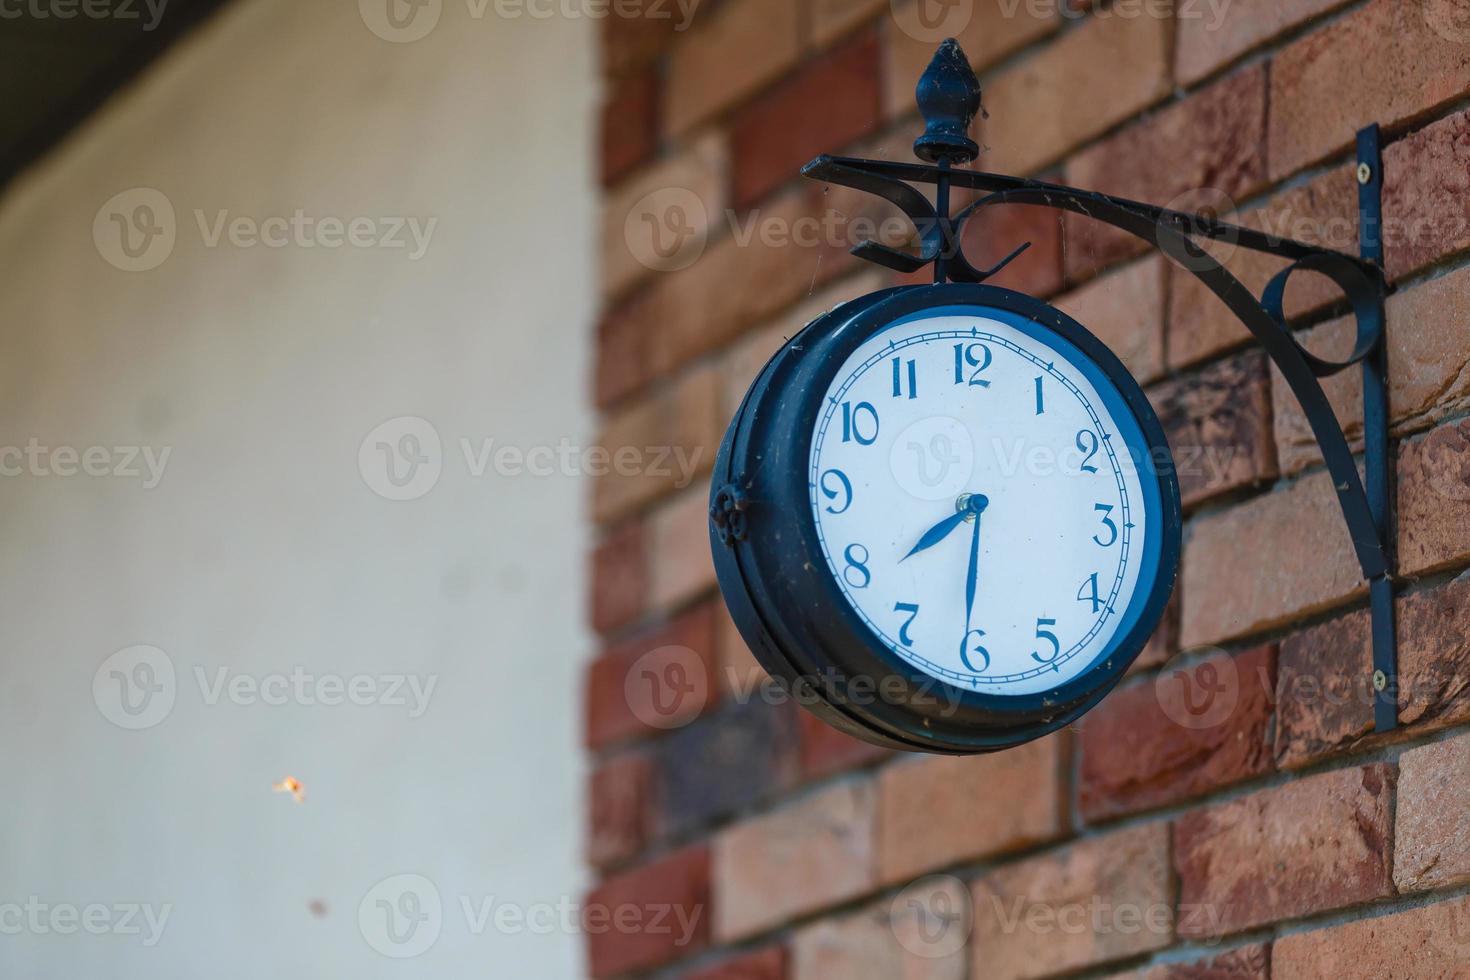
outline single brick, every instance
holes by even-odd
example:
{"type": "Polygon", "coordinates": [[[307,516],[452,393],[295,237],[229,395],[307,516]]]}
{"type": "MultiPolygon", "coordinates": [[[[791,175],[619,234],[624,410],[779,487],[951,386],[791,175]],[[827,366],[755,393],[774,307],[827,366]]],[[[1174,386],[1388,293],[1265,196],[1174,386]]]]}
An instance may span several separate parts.
{"type": "Polygon", "coordinates": [[[989,115],[984,124],[987,170],[1028,175],[1058,160],[1072,148],[1165,97],[1170,89],[1169,48],[1173,25],[1170,17],[1093,17],[1016,66],[1005,69],[989,81],[984,94],[989,115]]]}
{"type": "Polygon", "coordinates": [[[731,143],[735,208],[750,208],[779,185],[798,179],[800,167],[817,155],[855,141],[876,127],[879,119],[878,40],[875,30],[866,30],[816,58],[791,77],[737,111],[731,120],[731,143]]]}
{"type": "Polygon", "coordinates": [[[1466,963],[1470,961],[1470,899],[1460,898],[1381,917],[1367,918],[1312,931],[1287,934],[1272,944],[1271,980],[1455,980],[1464,976],[1466,963]]]}
{"type": "Polygon", "coordinates": [[[1470,249],[1470,111],[1455,114],[1389,145],[1384,151],[1383,205],[1386,223],[1385,233],[1386,267],[1391,278],[1401,279],[1446,257],[1470,249]]]}
{"type": "Polygon", "coordinates": [[[1399,686],[1399,718],[1403,725],[1430,730],[1470,721],[1470,689],[1464,681],[1470,674],[1470,575],[1463,574],[1459,578],[1437,588],[1402,598],[1397,602],[1399,686]]]}
{"type": "Polygon", "coordinates": [[[708,534],[708,511],[709,489],[707,484],[700,484],[685,491],[677,498],[656,511],[650,519],[650,561],[652,565],[650,580],[650,602],[656,610],[676,607],[715,589],[716,581],[708,534]]]}
{"type": "Polygon", "coordinates": [[[1460,884],[1470,879],[1470,784],[1464,777],[1470,770],[1470,737],[1460,737],[1449,741],[1423,746],[1404,753],[1399,760],[1400,775],[1395,825],[1394,880],[1400,892],[1414,892],[1460,884]]]}
{"type": "Polygon", "coordinates": [[[684,975],[684,980],[786,980],[789,956],[784,946],[770,946],[755,952],[737,955],[726,959],[713,966],[684,975]]]}
{"type": "Polygon", "coordinates": [[[697,257],[712,235],[724,225],[729,162],[727,145],[721,134],[711,133],[694,142],[687,150],[648,168],[607,195],[602,210],[600,267],[605,295],[618,296],[639,280],[680,270],[697,257]]]}
{"type": "Polygon", "coordinates": [[[636,297],[606,310],[598,327],[594,387],[594,401],[599,408],[606,408],[637,391],[650,381],[653,375],[650,352],[654,325],[639,315],[642,305],[636,297]]]}
{"type": "Polygon", "coordinates": [[[1262,484],[1276,477],[1276,453],[1273,439],[1268,361],[1264,351],[1248,351],[1228,359],[1219,361],[1187,377],[1173,379],[1151,390],[1149,395],[1164,428],[1170,446],[1184,506],[1189,508],[1221,494],[1262,484]]]}
{"type": "Polygon", "coordinates": [[[1193,84],[1228,63],[1312,18],[1347,4],[1351,0],[1233,0],[1219,6],[1203,3],[1190,4],[1191,15],[1182,10],[1175,15],[1179,23],[1176,56],[1176,73],[1182,83],[1193,84]]]}
{"type": "Polygon", "coordinates": [[[601,178],[605,187],[615,184],[640,164],[656,154],[659,134],[657,114],[659,97],[658,75],[656,69],[648,68],[610,84],[608,97],[602,108],[600,122],[601,178]]]}
{"type": "Polygon", "coordinates": [[[1160,678],[1144,680],[1110,694],[1082,723],[1079,798],[1083,817],[1091,822],[1177,802],[1269,772],[1273,767],[1270,725],[1276,684],[1274,647],[1259,647],[1229,660],[1234,669],[1220,680],[1228,689],[1214,696],[1232,699],[1233,707],[1219,719],[1212,712],[1190,713],[1196,677],[1187,671],[1166,669],[1160,678]]]}
{"type": "MultiPolygon", "coordinates": [[[[1152,115],[1074,156],[1064,169],[1067,184],[1194,213],[1202,207],[1220,208],[1222,202],[1243,200],[1261,188],[1265,178],[1266,71],[1263,65],[1244,70],[1152,115]]],[[[1077,280],[1144,250],[1147,243],[1126,232],[1078,214],[1066,215],[1066,271],[1069,279],[1077,280]]]]}
{"type": "Polygon", "coordinates": [[[1174,858],[1180,881],[1180,936],[1197,939],[1226,935],[1280,920],[1336,909],[1393,894],[1390,860],[1395,769],[1389,764],[1374,765],[1325,773],[1184,815],[1175,823],[1174,858]]]}
{"type": "Polygon", "coordinates": [[[1265,944],[1253,944],[1222,953],[1210,959],[1189,963],[1178,963],[1157,966],[1142,974],[1141,980],[1270,980],[1270,946],[1265,944]]]}
{"type": "Polygon", "coordinates": [[[818,47],[825,46],[857,26],[875,18],[879,12],[889,10],[889,0],[813,0],[810,4],[810,30],[812,42],[818,47]]]}
{"type": "Polygon", "coordinates": [[[718,690],[712,683],[715,670],[713,607],[708,603],[684,613],[665,625],[616,643],[588,666],[585,696],[586,743],[595,749],[616,741],[645,736],[682,726],[718,703],[718,690]]]}
{"type": "Polygon", "coordinates": [[[1055,32],[1063,23],[1056,4],[1019,4],[1011,7],[988,0],[978,3],[952,4],[940,12],[940,24],[934,24],[934,6],[926,9],[921,1],[893,2],[890,15],[882,21],[884,52],[884,107],[887,117],[898,118],[914,112],[916,83],[934,55],[940,37],[933,36],[938,29],[958,40],[973,67],[980,73],[1008,55],[1055,32]]]}
{"type": "Polygon", "coordinates": [[[1056,301],[1056,306],[1076,319],[1114,352],[1139,382],[1145,384],[1158,379],[1164,370],[1164,299],[1165,267],[1163,257],[1153,256],[1102,277],[1063,296],[1056,301]]]}
{"type": "Polygon", "coordinates": [[[592,865],[602,868],[626,862],[637,855],[649,842],[654,824],[654,763],[649,755],[637,751],[617,756],[598,766],[591,775],[589,783],[589,826],[587,840],[587,859],[592,865]]]}
{"type": "Polygon", "coordinates": [[[1169,865],[1169,829],[1167,823],[1153,823],[1082,841],[1062,850],[1005,866],[982,877],[974,884],[973,976],[994,980],[1025,980],[1073,971],[1167,947],[1172,941],[1174,929],[1173,898],[1169,865]]]}
{"type": "Polygon", "coordinates": [[[800,5],[784,0],[744,0],[711,7],[695,26],[680,37],[671,54],[665,88],[666,101],[663,117],[667,132],[678,135],[699,122],[734,105],[786,71],[798,59],[800,5]]]}
{"type": "Polygon", "coordinates": [[[975,756],[922,756],[885,767],[879,774],[879,876],[884,883],[898,882],[930,870],[1030,846],[1063,834],[1065,795],[1062,766],[1066,754],[1064,735],[1041,739],[1003,753],[975,756]]]}
{"type": "Polygon", "coordinates": [[[1185,648],[1217,643],[1280,626],[1293,619],[1325,610],[1366,592],[1329,473],[1320,472],[1235,507],[1191,522],[1183,557],[1181,643],[1185,648]]]}
{"type": "Polygon", "coordinates": [[[797,765],[795,704],[756,700],[730,704],[718,713],[670,734],[658,744],[659,769],[660,829],[663,836],[682,837],[756,803],[762,802],[795,784],[797,765]]]}
{"type": "Polygon", "coordinates": [[[928,879],[904,891],[893,900],[882,900],[852,914],[826,919],[798,931],[793,939],[792,980],[965,980],[968,954],[962,940],[969,927],[967,914],[970,898],[965,884],[948,876],[928,879]]]}
{"type": "Polygon", "coordinates": [[[646,607],[649,577],[645,530],[641,522],[633,521],[611,532],[591,554],[590,618],[594,629],[600,632],[608,632],[638,617],[646,607]]]}
{"type": "Polygon", "coordinates": [[[810,780],[819,779],[885,759],[893,753],[889,750],[844,733],[826,723],[809,711],[801,710],[798,719],[802,778],[810,780]]]}
{"type": "Polygon", "coordinates": [[[674,491],[683,490],[712,468],[727,421],[720,410],[720,376],[713,367],[703,366],[688,372],[652,394],[622,408],[607,420],[596,444],[601,452],[593,490],[593,516],[598,522],[611,522],[674,491]]]}
{"type": "Polygon", "coordinates": [[[1269,156],[1272,179],[1285,177],[1350,146],[1357,130],[1375,121],[1391,129],[1462,96],[1470,82],[1470,49],[1464,30],[1443,0],[1374,0],[1366,6],[1294,42],[1272,60],[1269,156]]]}
{"type": "Polygon", "coordinates": [[[587,938],[590,973],[599,979],[653,967],[692,955],[707,946],[711,924],[710,851],[706,846],[688,848],[603,881],[588,897],[582,912],[582,930],[587,938]]]}
{"type": "Polygon", "coordinates": [[[1445,424],[1418,438],[1403,443],[1399,450],[1397,528],[1398,570],[1401,575],[1422,575],[1465,562],[1470,556],[1470,419],[1445,424]]]}
{"type": "Polygon", "coordinates": [[[786,805],[777,811],[739,823],[719,834],[714,841],[715,919],[713,930],[719,942],[736,941],[776,927],[796,917],[855,898],[874,887],[874,831],[875,791],[870,781],[848,781],[786,805]]]}
{"type": "MultiPolygon", "coordinates": [[[[1223,218],[1270,234],[1355,254],[1358,248],[1357,185],[1351,168],[1342,166],[1280,194],[1265,205],[1241,216],[1222,214],[1223,218]]],[[[1223,302],[1188,270],[1171,263],[1170,304],[1167,350],[1171,368],[1188,366],[1250,341],[1252,335],[1223,302]]],[[[1270,279],[1288,264],[1284,259],[1238,247],[1232,243],[1213,242],[1206,249],[1223,262],[1253,295],[1260,296],[1270,279]]],[[[1342,299],[1339,289],[1322,277],[1300,274],[1292,280],[1285,305],[1288,317],[1297,317],[1342,299]]]]}

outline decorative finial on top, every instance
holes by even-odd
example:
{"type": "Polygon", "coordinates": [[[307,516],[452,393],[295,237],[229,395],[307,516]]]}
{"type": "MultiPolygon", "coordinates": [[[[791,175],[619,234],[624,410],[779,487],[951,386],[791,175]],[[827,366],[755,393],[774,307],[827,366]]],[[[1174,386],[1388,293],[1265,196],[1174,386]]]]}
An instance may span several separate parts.
{"type": "Polygon", "coordinates": [[[916,90],[916,100],[926,123],[926,131],[914,142],[914,153],[920,159],[932,163],[946,160],[951,163],[964,163],[974,160],[979,154],[979,146],[968,135],[969,126],[981,108],[981,88],[965,54],[956,40],[951,38],[943,41],[919,81],[916,90]]]}

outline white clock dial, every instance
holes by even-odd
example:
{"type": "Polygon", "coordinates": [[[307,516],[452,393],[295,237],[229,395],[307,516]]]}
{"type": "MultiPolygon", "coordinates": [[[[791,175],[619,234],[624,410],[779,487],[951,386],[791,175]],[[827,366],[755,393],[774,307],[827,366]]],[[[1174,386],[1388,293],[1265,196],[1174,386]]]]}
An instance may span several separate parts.
{"type": "Polygon", "coordinates": [[[814,426],[809,472],[811,505],[828,568],[857,614],[894,654],[928,675],[970,690],[993,695],[1031,695],[1055,689],[1093,666],[1128,625],[1127,611],[1144,571],[1146,541],[1157,535],[1138,465],[1127,447],[1144,445],[1141,430],[1115,388],[1071,346],[1043,328],[1002,311],[942,312],[899,321],[865,341],[838,370],[814,426]]]}

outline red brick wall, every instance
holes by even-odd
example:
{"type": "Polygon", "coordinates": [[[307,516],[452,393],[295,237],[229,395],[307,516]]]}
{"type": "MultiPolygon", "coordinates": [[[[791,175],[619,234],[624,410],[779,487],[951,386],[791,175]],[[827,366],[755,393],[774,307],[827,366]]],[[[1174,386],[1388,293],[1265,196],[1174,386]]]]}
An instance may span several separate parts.
{"type": "MultiPolygon", "coordinates": [[[[1169,617],[1132,678],[1073,729],[1004,755],[972,758],[897,757],[835,733],[791,703],[774,703],[718,600],[705,536],[707,476],[727,418],[765,357],[815,313],[893,280],[845,253],[864,234],[903,235],[881,201],[800,181],[797,167],[821,150],[911,159],[913,84],[934,47],[909,0],[706,0],[683,31],[647,2],[605,22],[603,316],[594,384],[606,448],[626,459],[594,487],[591,619],[605,646],[585,682],[586,745],[594,760],[586,854],[598,875],[586,938],[591,973],[761,980],[882,977],[1417,978],[1470,977],[1470,580],[1470,380],[1470,24],[1449,0],[1243,0],[1109,3],[978,0],[959,35],[985,86],[984,167],[1043,176],[1178,207],[1224,209],[1248,225],[1355,249],[1354,130],[1374,120],[1385,125],[1392,411],[1395,437],[1402,729],[1389,738],[1373,736],[1365,595],[1327,477],[1296,401],[1224,307],[1186,274],[1111,230],[1035,208],[996,209],[971,227],[969,249],[977,263],[1033,241],[1003,282],[1058,302],[1108,342],[1147,386],[1180,456],[1187,516],[1181,584],[1169,617]],[[1192,713],[1182,685],[1215,678],[1216,698],[1192,713]],[[689,928],[653,926],[651,908],[682,913],[689,928]]],[[[1294,283],[1291,308],[1317,350],[1346,349],[1349,331],[1319,283],[1294,283]]],[[[1231,268],[1257,292],[1282,263],[1225,249],[1231,268]]],[[[1351,371],[1327,385],[1353,436],[1361,393],[1351,371]]]]}

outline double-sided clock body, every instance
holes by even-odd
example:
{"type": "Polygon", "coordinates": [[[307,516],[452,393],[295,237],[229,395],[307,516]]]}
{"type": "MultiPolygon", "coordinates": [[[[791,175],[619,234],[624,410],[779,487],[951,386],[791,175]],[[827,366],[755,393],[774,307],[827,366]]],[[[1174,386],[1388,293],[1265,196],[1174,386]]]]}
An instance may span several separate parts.
{"type": "Polygon", "coordinates": [[[1031,297],[991,286],[950,284],[892,288],[844,304],[807,325],[769,361],[748,392],[722,443],[712,483],[711,544],[722,593],[738,629],[769,674],[827,722],[866,741],[901,749],[963,754],[1002,750],[1056,730],[1091,708],[1117,683],[1153,633],[1173,588],[1180,547],[1180,496],[1163,430],[1137,383],[1108,348],[1067,315],[1031,297]]]}

